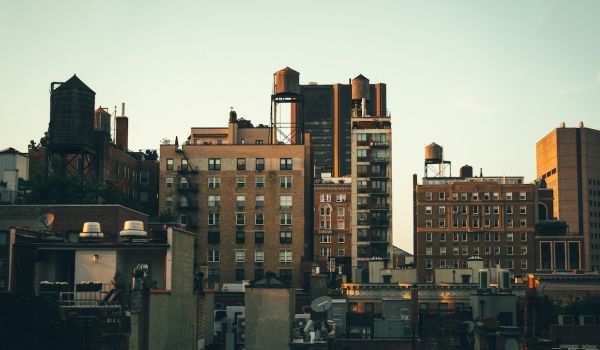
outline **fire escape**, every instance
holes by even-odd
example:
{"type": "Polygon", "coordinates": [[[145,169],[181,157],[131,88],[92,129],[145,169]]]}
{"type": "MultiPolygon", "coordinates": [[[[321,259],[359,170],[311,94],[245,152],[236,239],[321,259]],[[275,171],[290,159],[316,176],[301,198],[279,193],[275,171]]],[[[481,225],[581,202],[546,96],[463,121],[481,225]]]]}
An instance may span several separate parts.
{"type": "Polygon", "coordinates": [[[190,161],[189,157],[183,149],[177,149],[176,152],[182,154],[181,163],[177,169],[177,189],[178,195],[177,210],[180,215],[181,223],[186,225],[190,229],[195,229],[198,224],[197,219],[198,201],[197,203],[198,182],[197,178],[198,172],[198,167],[193,165],[190,161]],[[185,215],[183,219],[181,216],[185,215]]]}

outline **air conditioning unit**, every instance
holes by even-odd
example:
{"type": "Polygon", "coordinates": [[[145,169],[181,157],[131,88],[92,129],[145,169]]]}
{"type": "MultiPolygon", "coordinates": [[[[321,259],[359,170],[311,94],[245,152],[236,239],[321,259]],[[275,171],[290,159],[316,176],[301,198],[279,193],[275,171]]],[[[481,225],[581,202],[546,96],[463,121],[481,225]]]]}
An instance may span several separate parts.
{"type": "Polygon", "coordinates": [[[481,289],[485,289],[489,288],[490,283],[489,278],[489,271],[486,269],[481,269],[478,271],[479,277],[479,288],[481,289]]]}
{"type": "Polygon", "coordinates": [[[558,318],[558,325],[573,325],[575,320],[573,315],[559,315],[558,318]]]}

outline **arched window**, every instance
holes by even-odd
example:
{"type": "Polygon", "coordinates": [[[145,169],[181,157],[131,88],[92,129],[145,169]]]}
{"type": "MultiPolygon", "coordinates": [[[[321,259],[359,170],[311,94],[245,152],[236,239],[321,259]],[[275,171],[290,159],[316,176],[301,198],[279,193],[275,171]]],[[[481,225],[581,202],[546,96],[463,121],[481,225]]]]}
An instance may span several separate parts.
{"type": "Polygon", "coordinates": [[[183,197],[180,197],[180,206],[185,208],[186,207],[188,206],[188,201],[186,197],[185,196],[181,196],[183,197]]]}
{"type": "Polygon", "coordinates": [[[539,203],[538,206],[538,212],[539,212],[538,216],[539,220],[548,220],[548,211],[547,207],[545,203],[539,203]]]}
{"type": "Polygon", "coordinates": [[[328,204],[324,204],[319,207],[320,227],[322,229],[331,229],[331,214],[332,206],[328,204]]]}

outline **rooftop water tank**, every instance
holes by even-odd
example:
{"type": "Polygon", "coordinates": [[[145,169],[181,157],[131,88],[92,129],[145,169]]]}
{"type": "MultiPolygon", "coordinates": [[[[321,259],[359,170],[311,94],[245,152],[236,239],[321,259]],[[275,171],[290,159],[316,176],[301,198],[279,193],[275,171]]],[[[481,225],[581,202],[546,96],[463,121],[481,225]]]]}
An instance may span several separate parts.
{"type": "Polygon", "coordinates": [[[369,100],[369,79],[360,74],[360,75],[351,80],[352,100],[360,100],[364,98],[369,100]]]}
{"type": "Polygon", "coordinates": [[[111,129],[110,127],[111,121],[111,114],[105,109],[101,107],[100,107],[95,111],[94,116],[94,130],[98,131],[102,131],[108,133],[110,133],[111,129]]]}
{"type": "Polygon", "coordinates": [[[275,73],[275,94],[299,94],[299,72],[294,70],[289,67],[284,67],[286,68],[280,70],[275,73]]]}
{"type": "Polygon", "coordinates": [[[472,178],[473,176],[473,169],[472,167],[468,165],[465,165],[460,168],[460,177],[463,178],[472,178]]]}
{"type": "Polygon", "coordinates": [[[435,143],[431,143],[431,144],[425,147],[425,158],[426,160],[435,161],[442,161],[443,159],[443,147],[435,143]]]}

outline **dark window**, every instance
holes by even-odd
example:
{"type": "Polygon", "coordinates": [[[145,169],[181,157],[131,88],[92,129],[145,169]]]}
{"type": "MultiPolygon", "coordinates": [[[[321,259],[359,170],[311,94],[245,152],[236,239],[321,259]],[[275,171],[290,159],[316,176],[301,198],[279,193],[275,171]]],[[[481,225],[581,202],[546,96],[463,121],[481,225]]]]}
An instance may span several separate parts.
{"type": "Polygon", "coordinates": [[[219,244],[220,242],[220,232],[208,232],[208,244],[219,244]]]}
{"type": "Polygon", "coordinates": [[[292,280],[292,270],[290,269],[282,269],[280,270],[279,271],[279,276],[281,281],[286,282],[291,282],[292,280]]]}
{"type": "Polygon", "coordinates": [[[577,242],[569,242],[569,269],[580,269],[579,258],[579,243],[577,242]]]}
{"type": "Polygon", "coordinates": [[[174,164],[174,160],[171,158],[167,158],[166,163],[166,169],[169,170],[173,170],[174,164]]]}
{"type": "Polygon", "coordinates": [[[280,232],[280,243],[283,244],[291,244],[292,242],[292,232],[290,231],[284,231],[280,232]]]}
{"type": "Polygon", "coordinates": [[[555,242],[554,245],[555,267],[556,270],[565,270],[566,268],[566,260],[565,243],[563,242],[555,242]]]}
{"type": "Polygon", "coordinates": [[[244,244],[245,242],[245,232],[241,231],[237,231],[236,234],[236,244],[244,244]]]}
{"type": "Polygon", "coordinates": [[[208,280],[211,281],[219,281],[220,279],[220,273],[219,269],[216,269],[212,268],[208,270],[208,280]]]}
{"type": "Polygon", "coordinates": [[[263,158],[256,158],[256,170],[260,171],[265,169],[265,159],[263,158]]]}
{"type": "Polygon", "coordinates": [[[208,169],[211,170],[220,170],[221,168],[221,159],[219,158],[209,158],[208,161],[208,169]]]}
{"type": "Polygon", "coordinates": [[[244,158],[237,158],[237,170],[246,170],[246,159],[244,158]]]}
{"type": "Polygon", "coordinates": [[[181,161],[180,170],[184,171],[188,170],[188,163],[187,159],[181,159],[181,161]]]}
{"type": "Polygon", "coordinates": [[[551,243],[549,242],[541,242],[540,245],[541,255],[540,253],[541,264],[541,268],[547,270],[551,269],[551,243]]]}
{"type": "Polygon", "coordinates": [[[258,244],[263,244],[264,242],[264,232],[260,231],[256,231],[258,232],[255,232],[255,243],[258,244]]]}
{"type": "Polygon", "coordinates": [[[240,281],[244,280],[244,271],[246,271],[242,268],[238,268],[236,269],[235,270],[235,279],[236,281],[240,281]]]}
{"type": "Polygon", "coordinates": [[[264,278],[264,269],[255,269],[255,271],[254,276],[255,280],[259,280],[263,278],[264,278]]]}
{"type": "Polygon", "coordinates": [[[280,158],[280,170],[292,170],[292,158],[280,158]]]}

